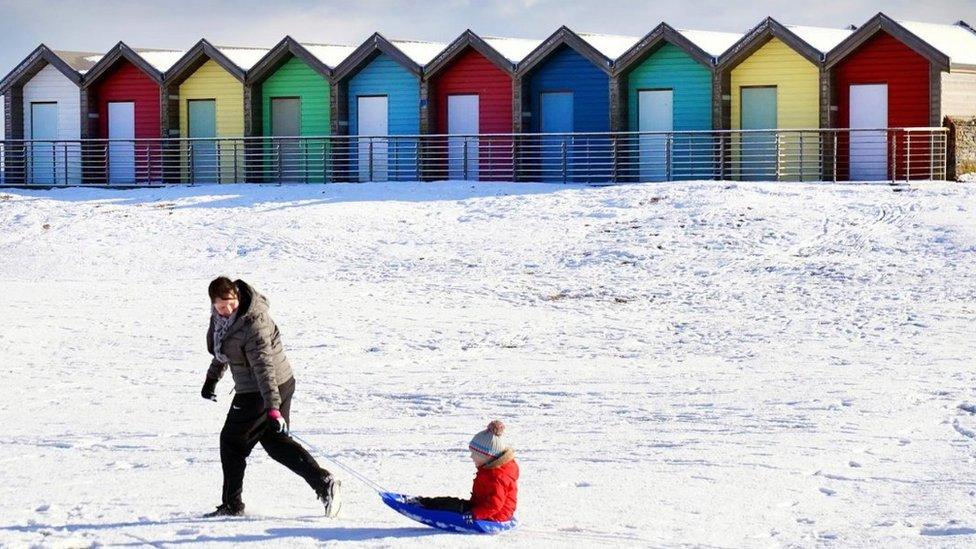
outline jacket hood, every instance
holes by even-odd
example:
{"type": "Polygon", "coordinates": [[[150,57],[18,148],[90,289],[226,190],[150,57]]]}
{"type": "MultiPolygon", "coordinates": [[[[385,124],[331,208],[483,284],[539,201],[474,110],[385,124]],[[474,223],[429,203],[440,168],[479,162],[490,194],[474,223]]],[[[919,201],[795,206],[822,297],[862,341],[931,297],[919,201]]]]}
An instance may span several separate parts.
{"type": "Polygon", "coordinates": [[[236,280],[235,283],[238,289],[241,302],[237,313],[238,319],[253,318],[268,312],[270,305],[268,299],[242,280],[236,280]]]}

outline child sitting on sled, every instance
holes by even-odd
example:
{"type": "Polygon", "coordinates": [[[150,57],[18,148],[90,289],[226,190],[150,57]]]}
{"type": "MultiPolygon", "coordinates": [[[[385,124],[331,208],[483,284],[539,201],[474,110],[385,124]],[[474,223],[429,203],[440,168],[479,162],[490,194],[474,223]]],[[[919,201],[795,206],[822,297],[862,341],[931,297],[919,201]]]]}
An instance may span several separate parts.
{"type": "Polygon", "coordinates": [[[477,470],[469,500],[451,497],[418,497],[413,500],[424,508],[456,512],[474,520],[505,522],[511,520],[516,509],[519,468],[514,458],[514,450],[504,446],[501,440],[505,427],[501,421],[493,420],[486,429],[476,434],[469,444],[469,449],[477,470]]]}

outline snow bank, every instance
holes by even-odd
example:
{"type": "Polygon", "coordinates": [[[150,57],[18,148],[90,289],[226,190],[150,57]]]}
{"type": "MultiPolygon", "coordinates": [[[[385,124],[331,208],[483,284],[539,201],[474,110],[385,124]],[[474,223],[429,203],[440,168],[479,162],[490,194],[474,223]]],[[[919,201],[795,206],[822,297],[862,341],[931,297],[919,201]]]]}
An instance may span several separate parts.
{"type": "Polygon", "coordinates": [[[976,446],[972,365],[976,288],[976,186],[922,183],[911,187],[691,182],[610,187],[460,183],[279,186],[206,186],[127,191],[80,189],[45,191],[0,190],[0,307],[3,312],[0,415],[5,419],[0,441],[0,545],[87,546],[95,544],[313,547],[333,540],[436,548],[485,543],[423,529],[385,508],[377,497],[345,474],[346,503],[338,520],[326,521],[307,486],[256,449],[249,464],[244,496],[250,514],[241,520],[196,519],[219,502],[218,433],[231,396],[225,380],[216,405],[198,397],[206,366],[207,282],[219,273],[242,277],[267,294],[298,378],[292,426],[322,454],[332,453],[385,487],[409,493],[465,495],[473,473],[464,446],[491,417],[504,419],[522,467],[520,529],[490,542],[507,546],[892,546],[973,544],[972,463],[976,446]]]}

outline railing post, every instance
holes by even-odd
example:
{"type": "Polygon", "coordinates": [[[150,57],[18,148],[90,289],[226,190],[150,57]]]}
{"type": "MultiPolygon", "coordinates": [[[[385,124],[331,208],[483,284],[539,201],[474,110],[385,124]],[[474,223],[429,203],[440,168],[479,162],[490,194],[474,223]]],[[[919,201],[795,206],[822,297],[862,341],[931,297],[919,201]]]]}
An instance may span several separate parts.
{"type": "Polygon", "coordinates": [[[462,155],[462,174],[463,180],[467,181],[468,177],[468,148],[467,137],[462,137],[462,144],[463,148],[462,155]]]}
{"type": "Polygon", "coordinates": [[[585,179],[588,182],[592,182],[591,159],[590,140],[588,137],[585,142],[584,152],[584,156],[586,168],[586,172],[585,179]]]}
{"type": "Polygon", "coordinates": [[[372,181],[374,176],[374,169],[373,146],[374,144],[371,136],[368,141],[368,170],[367,181],[372,181]]]}
{"type": "Polygon", "coordinates": [[[283,180],[283,170],[281,154],[280,141],[274,137],[275,167],[277,182],[279,185],[283,180]]]}
{"type": "Polygon", "coordinates": [[[804,163],[804,159],[803,138],[804,132],[800,131],[799,134],[799,181],[805,181],[804,163]]]}
{"type": "Polygon", "coordinates": [[[912,133],[911,130],[906,130],[906,165],[905,180],[909,181],[911,177],[911,157],[912,153],[911,142],[911,137],[912,133]]]}
{"type": "Polygon", "coordinates": [[[195,185],[195,174],[194,172],[195,168],[194,164],[193,145],[193,141],[188,141],[188,172],[187,176],[191,185],[195,185]]]}
{"type": "Polygon", "coordinates": [[[895,184],[897,177],[897,156],[896,158],[897,148],[896,144],[897,138],[897,134],[890,130],[885,132],[889,137],[890,160],[889,158],[891,174],[891,182],[895,184]]]}
{"type": "Polygon", "coordinates": [[[567,180],[567,151],[566,138],[564,135],[561,141],[561,151],[562,159],[561,157],[562,165],[562,180],[565,184],[567,180]]]}
{"type": "Polygon", "coordinates": [[[519,162],[520,146],[521,136],[517,134],[513,136],[509,150],[510,158],[509,158],[512,171],[512,177],[513,181],[519,181],[520,177],[521,163],[519,162]]]}
{"type": "MultiPolygon", "coordinates": [[[[717,168],[717,180],[721,180],[724,179],[726,173],[725,164],[726,138],[726,133],[719,133],[719,146],[717,168]]],[[[731,169],[727,171],[731,174],[731,169]]]]}
{"type": "Polygon", "coordinates": [[[832,132],[832,178],[835,183],[838,179],[838,167],[837,169],[838,161],[838,132],[832,132]]]}
{"type": "Polygon", "coordinates": [[[781,153],[781,134],[779,130],[774,130],[775,132],[775,180],[778,181],[780,180],[782,175],[781,170],[781,163],[780,159],[781,153]]]}
{"type": "Polygon", "coordinates": [[[673,137],[673,133],[668,132],[665,137],[665,181],[672,181],[673,172],[672,157],[673,137]]]}
{"type": "Polygon", "coordinates": [[[611,183],[618,184],[618,139],[615,133],[611,140],[611,183]]]}
{"type": "Polygon", "coordinates": [[[415,179],[418,181],[422,181],[424,172],[423,163],[426,159],[426,155],[422,153],[422,146],[426,146],[426,144],[421,136],[416,137],[414,156],[415,158],[415,179]]]}
{"type": "Polygon", "coordinates": [[[332,150],[332,140],[327,137],[322,140],[322,183],[329,183],[331,179],[329,172],[329,151],[332,150]]]}

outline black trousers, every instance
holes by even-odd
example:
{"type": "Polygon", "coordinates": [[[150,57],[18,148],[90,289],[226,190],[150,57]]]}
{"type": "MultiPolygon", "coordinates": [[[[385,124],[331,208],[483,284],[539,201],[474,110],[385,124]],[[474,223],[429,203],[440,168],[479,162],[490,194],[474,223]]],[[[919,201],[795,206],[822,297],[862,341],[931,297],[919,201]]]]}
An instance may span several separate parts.
{"type": "Polygon", "coordinates": [[[453,497],[417,497],[415,501],[425,508],[435,510],[449,511],[461,514],[469,513],[471,509],[471,504],[469,500],[453,497]]]}
{"type": "MultiPolygon", "coordinates": [[[[278,433],[267,417],[267,409],[260,393],[235,394],[220,436],[220,453],[223,472],[223,483],[222,504],[237,504],[241,503],[246,460],[255,445],[260,443],[271,458],[282,464],[301,477],[317,492],[324,489],[325,479],[330,473],[319,466],[313,457],[297,442],[286,434],[278,433]]],[[[280,412],[290,426],[290,405],[295,389],[295,380],[293,378],[278,387],[282,401],[280,412]]]]}

